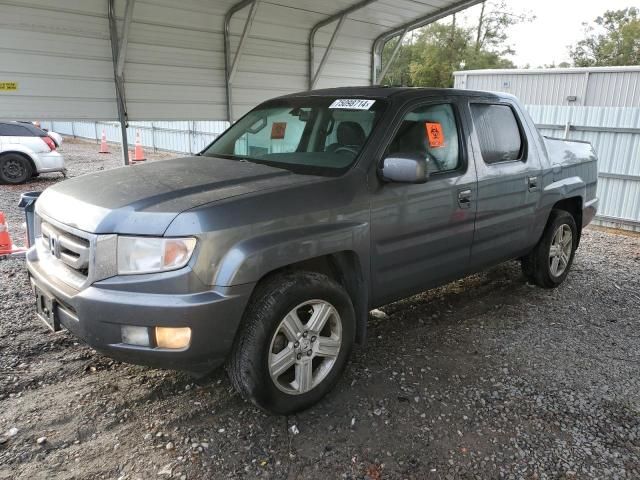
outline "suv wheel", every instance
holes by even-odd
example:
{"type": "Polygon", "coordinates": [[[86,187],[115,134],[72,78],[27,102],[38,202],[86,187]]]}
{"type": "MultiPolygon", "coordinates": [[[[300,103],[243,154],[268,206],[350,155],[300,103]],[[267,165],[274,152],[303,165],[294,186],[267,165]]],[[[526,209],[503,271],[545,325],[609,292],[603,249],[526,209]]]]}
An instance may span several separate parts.
{"type": "Polygon", "coordinates": [[[28,160],[22,156],[17,154],[7,154],[0,156],[0,180],[2,183],[13,184],[18,184],[26,182],[32,176],[32,169],[28,160]]]}
{"type": "Polygon", "coordinates": [[[554,288],[560,285],[566,278],[572,265],[577,244],[578,233],[576,224],[572,215],[562,210],[553,210],[542,237],[534,249],[527,256],[522,258],[522,268],[525,275],[531,282],[544,288],[554,288]]]}
{"type": "Polygon", "coordinates": [[[336,383],[347,362],[355,336],[355,316],[350,298],[342,287],[325,275],[311,272],[294,272],[275,276],[256,287],[256,292],[245,313],[242,330],[238,334],[227,368],[232,383],[242,396],[264,410],[279,414],[289,414],[310,407],[328,393],[336,383]]]}

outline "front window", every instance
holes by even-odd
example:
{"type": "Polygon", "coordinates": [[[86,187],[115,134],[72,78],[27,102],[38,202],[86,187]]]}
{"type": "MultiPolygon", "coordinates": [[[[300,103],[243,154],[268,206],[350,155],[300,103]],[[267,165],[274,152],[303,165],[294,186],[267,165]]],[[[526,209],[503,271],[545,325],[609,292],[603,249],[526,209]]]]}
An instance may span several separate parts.
{"type": "Polygon", "coordinates": [[[406,114],[397,133],[387,149],[387,156],[398,155],[416,155],[426,159],[429,163],[429,169],[431,173],[440,173],[452,171],[461,167],[461,161],[457,121],[453,108],[451,104],[439,104],[435,105],[420,106],[406,114]]]}
{"type": "Polygon", "coordinates": [[[324,97],[305,97],[301,98],[278,99],[259,106],[241,119],[201,153],[206,156],[227,158],[261,163],[302,173],[321,174],[339,174],[352,165],[364,146],[385,107],[383,100],[324,97]]]}

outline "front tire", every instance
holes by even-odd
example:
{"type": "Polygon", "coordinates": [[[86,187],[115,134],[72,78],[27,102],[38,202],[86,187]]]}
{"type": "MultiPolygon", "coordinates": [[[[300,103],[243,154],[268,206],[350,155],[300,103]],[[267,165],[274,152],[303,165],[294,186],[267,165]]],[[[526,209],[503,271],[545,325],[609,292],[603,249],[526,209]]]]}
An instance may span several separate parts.
{"type": "Polygon", "coordinates": [[[18,154],[11,153],[0,156],[0,182],[8,184],[20,184],[26,182],[32,175],[33,171],[30,163],[26,158],[18,154]]]}
{"type": "Polygon", "coordinates": [[[578,240],[578,232],[574,217],[564,210],[553,210],[542,237],[536,246],[527,256],[522,258],[522,270],[529,281],[543,288],[557,288],[566,278],[572,265],[578,240]]]}
{"type": "Polygon", "coordinates": [[[231,382],[242,396],[264,410],[278,414],[290,414],[310,407],[326,395],[337,382],[347,362],[355,337],[355,315],[351,301],[345,290],[337,283],[325,275],[313,272],[292,272],[271,277],[256,287],[256,291],[245,313],[241,330],[238,334],[227,368],[231,382]]]}

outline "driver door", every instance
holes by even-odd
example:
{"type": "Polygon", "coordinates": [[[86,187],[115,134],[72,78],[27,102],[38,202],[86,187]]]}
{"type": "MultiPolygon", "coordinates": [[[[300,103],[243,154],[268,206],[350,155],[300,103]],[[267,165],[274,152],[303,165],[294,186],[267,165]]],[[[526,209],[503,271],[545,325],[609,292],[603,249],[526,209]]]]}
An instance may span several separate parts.
{"type": "Polygon", "coordinates": [[[430,177],[426,183],[420,184],[381,182],[373,194],[371,203],[372,293],[374,305],[381,305],[416,293],[464,275],[469,268],[470,254],[473,239],[476,210],[477,179],[474,165],[467,154],[470,148],[456,100],[440,101],[432,103],[419,103],[409,107],[398,123],[383,156],[419,154],[427,159],[430,177]]]}

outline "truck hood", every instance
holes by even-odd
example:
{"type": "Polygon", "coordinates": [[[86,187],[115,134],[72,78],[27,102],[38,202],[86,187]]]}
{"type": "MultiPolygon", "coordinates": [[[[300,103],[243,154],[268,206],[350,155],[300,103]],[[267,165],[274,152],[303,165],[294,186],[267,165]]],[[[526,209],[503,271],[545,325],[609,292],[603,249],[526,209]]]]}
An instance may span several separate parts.
{"type": "Polygon", "coordinates": [[[295,174],[286,170],[253,163],[199,156],[158,161],[80,176],[57,184],[45,190],[38,200],[36,206],[37,212],[65,224],[87,232],[151,235],[162,235],[176,216],[182,212],[201,205],[240,195],[312,181],[318,177],[295,174]]]}

